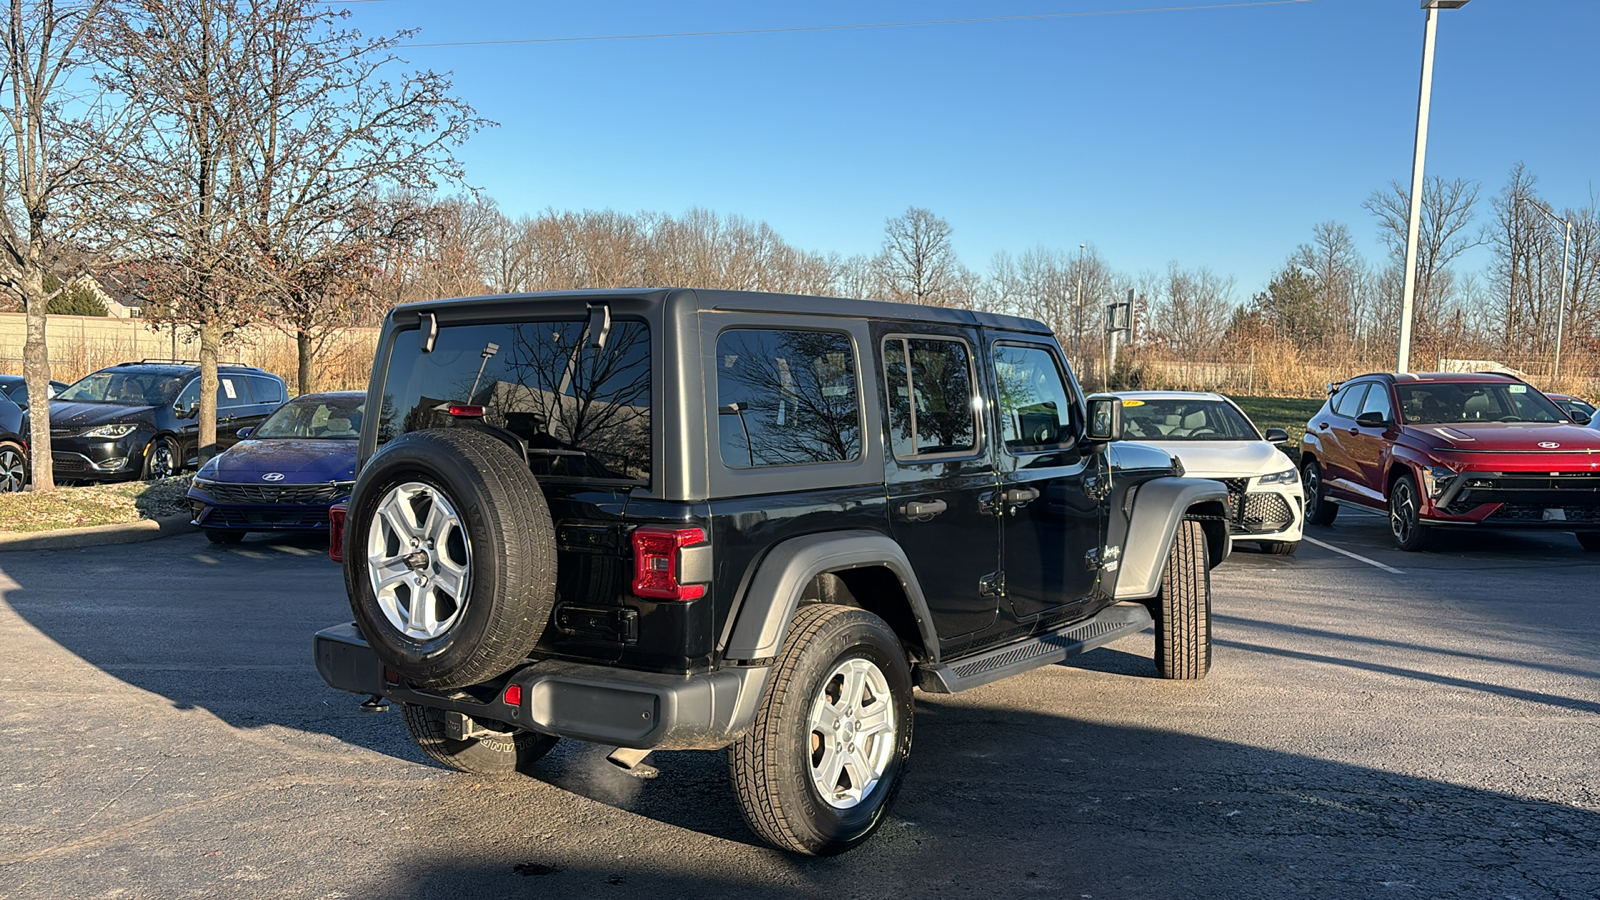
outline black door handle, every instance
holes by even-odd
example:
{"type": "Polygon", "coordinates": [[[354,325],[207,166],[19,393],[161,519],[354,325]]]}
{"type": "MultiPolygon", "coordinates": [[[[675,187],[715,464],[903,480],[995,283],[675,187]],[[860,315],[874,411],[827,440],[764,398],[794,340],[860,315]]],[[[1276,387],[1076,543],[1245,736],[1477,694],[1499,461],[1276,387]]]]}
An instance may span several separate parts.
{"type": "Polygon", "coordinates": [[[1025,488],[1007,488],[1002,495],[1005,503],[1012,505],[1020,505],[1028,503],[1040,497],[1040,491],[1035,488],[1029,487],[1025,488]]]}
{"type": "Polygon", "coordinates": [[[913,519],[925,519],[943,513],[948,507],[946,501],[939,499],[924,501],[910,501],[902,505],[899,509],[901,514],[913,519]]]}

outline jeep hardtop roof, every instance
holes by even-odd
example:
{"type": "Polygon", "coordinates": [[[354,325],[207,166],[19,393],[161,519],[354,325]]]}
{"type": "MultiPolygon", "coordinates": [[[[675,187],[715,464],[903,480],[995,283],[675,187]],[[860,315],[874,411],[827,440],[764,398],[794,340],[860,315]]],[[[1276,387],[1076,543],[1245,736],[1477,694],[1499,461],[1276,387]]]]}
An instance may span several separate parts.
{"type": "Polygon", "coordinates": [[[527,313],[528,303],[559,305],[564,301],[575,306],[598,301],[625,301],[647,307],[661,306],[667,316],[709,311],[783,313],[859,319],[881,319],[988,327],[1046,335],[1052,331],[1037,320],[1003,314],[893,302],[761,292],[662,287],[658,288],[592,289],[478,296],[413,302],[394,307],[389,318],[405,320],[425,312],[467,312],[492,318],[527,313]]]}

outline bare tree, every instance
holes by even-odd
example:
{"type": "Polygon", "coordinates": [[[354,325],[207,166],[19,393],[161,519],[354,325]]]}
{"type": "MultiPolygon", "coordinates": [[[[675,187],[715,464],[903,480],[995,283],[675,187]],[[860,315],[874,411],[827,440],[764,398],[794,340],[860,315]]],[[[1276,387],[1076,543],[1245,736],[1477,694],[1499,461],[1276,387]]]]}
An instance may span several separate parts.
{"type": "Polygon", "coordinates": [[[1214,353],[1218,340],[1226,329],[1234,306],[1235,279],[1221,277],[1204,267],[1186,271],[1173,261],[1169,265],[1152,310],[1152,337],[1161,341],[1173,352],[1191,359],[1198,359],[1214,353]]]}
{"type": "Polygon", "coordinates": [[[1298,246],[1289,262],[1311,277],[1318,313],[1329,327],[1323,332],[1331,339],[1342,339],[1347,349],[1355,347],[1364,337],[1363,326],[1370,316],[1366,266],[1347,227],[1339,222],[1329,221],[1314,225],[1312,242],[1298,246]]]}
{"type": "Polygon", "coordinates": [[[875,262],[882,287],[883,299],[939,306],[961,305],[966,281],[951,243],[952,229],[946,221],[926,209],[911,207],[903,215],[886,220],[884,245],[875,262]]]}
{"type": "MultiPolygon", "coordinates": [[[[1413,316],[1419,339],[1425,343],[1431,339],[1436,322],[1450,297],[1451,280],[1448,267],[1463,253],[1481,242],[1481,238],[1469,231],[1473,218],[1473,207],[1479,191],[1479,184],[1462,179],[1447,181],[1437,175],[1425,183],[1421,209],[1413,316]]],[[[1362,205],[1381,222],[1381,236],[1388,247],[1395,265],[1403,267],[1409,223],[1409,190],[1392,181],[1388,190],[1375,191],[1362,205]]]]}
{"type": "MultiPolygon", "coordinates": [[[[110,137],[117,121],[95,97],[67,95],[70,84],[84,84],[88,67],[83,55],[85,39],[98,26],[103,0],[73,3],[50,0],[9,0],[5,26],[0,32],[0,114],[6,128],[0,161],[0,290],[26,311],[24,374],[30,397],[45,398],[51,373],[46,340],[48,303],[74,279],[61,277],[65,254],[76,252],[82,261],[82,242],[100,230],[99,207],[88,194],[105,171],[97,137],[110,137]]],[[[54,490],[48,402],[32,404],[29,439],[33,490],[54,490]]]]}

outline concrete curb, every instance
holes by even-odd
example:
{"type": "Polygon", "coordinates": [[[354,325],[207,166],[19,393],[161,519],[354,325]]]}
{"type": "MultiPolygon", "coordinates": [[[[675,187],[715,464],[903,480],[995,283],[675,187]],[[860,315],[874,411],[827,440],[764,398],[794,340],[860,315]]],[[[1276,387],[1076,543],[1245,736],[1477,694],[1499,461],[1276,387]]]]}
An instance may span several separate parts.
{"type": "Polygon", "coordinates": [[[144,519],[134,522],[40,532],[0,532],[0,552],[67,549],[103,545],[140,542],[182,533],[190,533],[195,530],[189,513],[152,519],[144,519]]]}

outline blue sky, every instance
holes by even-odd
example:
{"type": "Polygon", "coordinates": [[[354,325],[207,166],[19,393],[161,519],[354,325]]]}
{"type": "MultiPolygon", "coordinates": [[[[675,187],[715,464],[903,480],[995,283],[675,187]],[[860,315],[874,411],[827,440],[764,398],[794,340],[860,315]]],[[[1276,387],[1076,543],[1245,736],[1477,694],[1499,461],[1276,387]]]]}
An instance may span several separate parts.
{"type": "MultiPolygon", "coordinates": [[[[415,48],[404,51],[415,65],[454,71],[457,93],[501,126],[477,135],[461,153],[470,179],[513,216],[547,208],[682,212],[694,205],[767,222],[796,247],[823,252],[872,253],[881,245],[884,220],[915,204],[948,219],[963,263],[985,272],[995,251],[1092,244],[1120,271],[1202,265],[1238,278],[1240,300],[1257,291],[1317,222],[1333,219],[1349,225],[1371,261],[1380,257],[1377,225],[1360,203],[1390,180],[1409,180],[1424,21],[1418,0],[1307,0],[1277,5],[795,33],[415,48]]],[[[1480,220],[1515,162],[1526,162],[1553,206],[1587,206],[1599,170],[1600,0],[1473,0],[1467,8],[1440,12],[1427,172],[1483,181],[1480,220]]],[[[771,3],[518,2],[514,0],[371,0],[348,4],[354,25],[370,33],[419,27],[418,43],[556,38],[1121,11],[1226,3],[1220,0],[956,0],[771,3]]]]}

